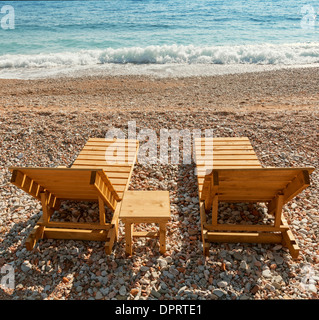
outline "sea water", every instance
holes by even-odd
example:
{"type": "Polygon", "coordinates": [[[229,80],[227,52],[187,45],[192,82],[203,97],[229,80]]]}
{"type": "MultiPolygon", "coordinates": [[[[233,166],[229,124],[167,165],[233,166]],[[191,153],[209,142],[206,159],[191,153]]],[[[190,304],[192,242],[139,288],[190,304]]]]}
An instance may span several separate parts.
{"type": "Polygon", "coordinates": [[[107,0],[65,1],[0,1],[0,78],[35,78],[62,75],[86,75],[147,74],[161,76],[178,76],[218,74],[265,70],[282,68],[319,65],[319,22],[316,18],[319,8],[319,1],[275,0],[231,0],[225,1],[209,0],[107,0]]]}

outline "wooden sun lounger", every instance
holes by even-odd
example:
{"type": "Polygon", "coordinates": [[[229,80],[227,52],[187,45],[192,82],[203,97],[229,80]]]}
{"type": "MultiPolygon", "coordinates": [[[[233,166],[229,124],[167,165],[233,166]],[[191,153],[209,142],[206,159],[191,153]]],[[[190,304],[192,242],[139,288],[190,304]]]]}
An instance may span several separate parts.
{"type": "Polygon", "coordinates": [[[204,254],[209,255],[209,242],[241,242],[264,243],[280,243],[289,248],[292,257],[296,258],[299,253],[299,248],[293,235],[282,213],[282,206],[311,184],[309,175],[314,171],[314,167],[296,168],[263,168],[253,150],[248,138],[242,138],[208,138],[196,139],[195,143],[198,179],[202,236],[204,254]],[[274,215],[274,225],[222,224],[218,223],[218,202],[250,202],[254,203],[263,202],[268,203],[268,213],[274,215]],[[212,222],[207,224],[207,214],[211,209],[212,215],[212,222]]]}
{"type": "Polygon", "coordinates": [[[118,227],[120,204],[124,193],[128,188],[138,149],[138,141],[132,140],[121,140],[89,139],[70,169],[64,167],[52,168],[40,168],[12,167],[8,169],[12,172],[11,182],[18,187],[42,202],[43,214],[29,236],[26,241],[26,249],[31,250],[39,239],[46,238],[105,241],[105,253],[110,254],[118,233],[118,227]],[[99,223],[79,223],[50,221],[52,214],[59,209],[62,200],[92,201],[99,201],[99,223]],[[105,204],[113,213],[112,221],[107,223],[105,219],[105,204]]]}

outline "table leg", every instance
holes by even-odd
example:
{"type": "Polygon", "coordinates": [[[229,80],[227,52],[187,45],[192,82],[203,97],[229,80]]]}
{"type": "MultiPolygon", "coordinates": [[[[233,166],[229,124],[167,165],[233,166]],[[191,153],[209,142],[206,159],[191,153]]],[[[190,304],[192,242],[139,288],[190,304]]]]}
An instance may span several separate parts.
{"type": "Polygon", "coordinates": [[[132,241],[133,227],[133,223],[126,222],[125,225],[125,233],[126,249],[126,254],[131,255],[132,255],[132,241]]]}
{"type": "Polygon", "coordinates": [[[160,236],[159,234],[160,246],[160,253],[163,254],[166,252],[166,223],[160,223],[159,226],[159,230],[160,236]]]}

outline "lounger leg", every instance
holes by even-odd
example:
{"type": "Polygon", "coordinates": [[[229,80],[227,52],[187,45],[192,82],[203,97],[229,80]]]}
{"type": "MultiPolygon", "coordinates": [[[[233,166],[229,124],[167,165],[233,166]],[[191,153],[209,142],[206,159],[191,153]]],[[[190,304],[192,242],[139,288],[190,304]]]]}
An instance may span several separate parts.
{"type": "Polygon", "coordinates": [[[203,248],[203,254],[206,256],[210,255],[209,254],[209,243],[206,242],[206,236],[207,230],[204,229],[204,225],[205,225],[207,221],[206,220],[205,201],[201,201],[200,204],[200,212],[201,228],[201,232],[203,248]]]}
{"type": "Polygon", "coordinates": [[[125,225],[125,233],[126,249],[126,254],[128,255],[132,255],[132,241],[133,227],[133,223],[126,222],[125,225]]]}
{"type": "MultiPolygon", "coordinates": [[[[297,259],[298,258],[300,249],[292,232],[290,229],[288,229],[282,233],[282,245],[288,248],[291,255],[293,259],[297,259]]],[[[288,226],[288,224],[285,218],[283,216],[281,220],[282,225],[287,226],[288,226]]]]}
{"type": "Polygon", "coordinates": [[[216,194],[213,199],[212,204],[212,225],[215,226],[217,225],[218,221],[218,195],[216,194]]]}
{"type": "Polygon", "coordinates": [[[27,239],[26,240],[25,245],[27,250],[30,251],[34,248],[38,240],[43,238],[43,235],[44,227],[39,225],[36,225],[30,233],[27,239]]]}
{"type": "Polygon", "coordinates": [[[119,240],[118,239],[118,235],[119,221],[120,206],[121,207],[119,204],[116,207],[115,212],[114,210],[113,217],[111,223],[113,226],[114,224],[115,232],[115,241],[119,240]]]}
{"type": "Polygon", "coordinates": [[[210,245],[207,241],[206,243],[206,238],[207,230],[204,230],[202,233],[202,238],[203,248],[203,252],[204,256],[209,256],[209,249],[210,245]]]}
{"type": "Polygon", "coordinates": [[[40,194],[42,207],[43,215],[43,220],[45,224],[48,224],[50,220],[51,215],[54,213],[54,209],[50,207],[49,206],[48,201],[48,197],[46,192],[41,192],[40,194]]]}
{"type": "Polygon", "coordinates": [[[116,238],[115,226],[114,228],[114,226],[108,231],[107,238],[107,242],[105,244],[105,252],[107,255],[111,254],[114,242],[116,238]]]}
{"type": "Polygon", "coordinates": [[[275,221],[274,223],[275,227],[280,227],[281,223],[281,219],[283,203],[283,195],[278,195],[276,198],[275,216],[275,221]]]}
{"type": "Polygon", "coordinates": [[[100,223],[101,225],[105,225],[106,224],[105,213],[105,209],[104,202],[101,197],[98,198],[99,208],[99,215],[100,223]]]}

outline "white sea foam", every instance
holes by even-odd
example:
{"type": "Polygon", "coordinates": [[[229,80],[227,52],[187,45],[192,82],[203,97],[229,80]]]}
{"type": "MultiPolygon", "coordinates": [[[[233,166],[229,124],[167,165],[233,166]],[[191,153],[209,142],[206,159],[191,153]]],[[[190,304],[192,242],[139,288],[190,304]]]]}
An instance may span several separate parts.
{"type": "Polygon", "coordinates": [[[305,66],[319,63],[319,43],[297,43],[295,44],[268,44],[233,46],[220,46],[202,47],[175,45],[136,47],[115,49],[109,48],[102,50],[83,50],[75,52],[51,53],[45,53],[30,55],[6,55],[0,56],[0,78],[7,78],[15,77],[20,78],[53,76],[59,73],[70,73],[85,70],[86,74],[91,69],[93,73],[100,72],[126,74],[151,73],[177,76],[183,70],[183,76],[213,73],[227,73],[234,72],[276,69],[284,67],[305,66]]]}

